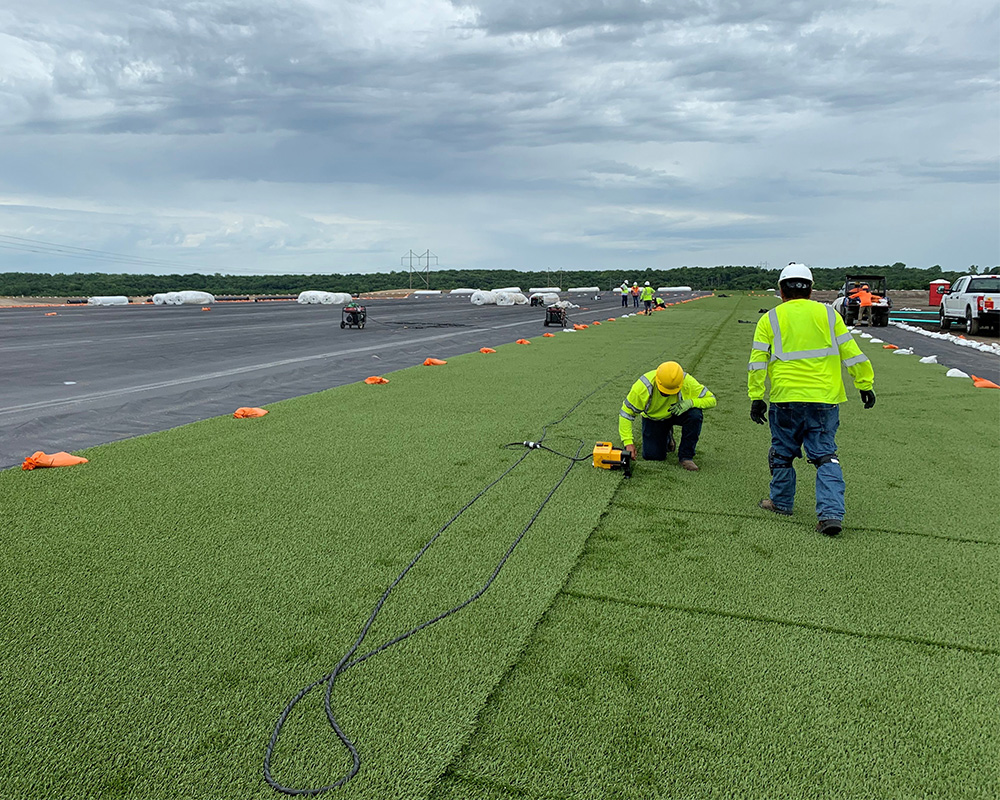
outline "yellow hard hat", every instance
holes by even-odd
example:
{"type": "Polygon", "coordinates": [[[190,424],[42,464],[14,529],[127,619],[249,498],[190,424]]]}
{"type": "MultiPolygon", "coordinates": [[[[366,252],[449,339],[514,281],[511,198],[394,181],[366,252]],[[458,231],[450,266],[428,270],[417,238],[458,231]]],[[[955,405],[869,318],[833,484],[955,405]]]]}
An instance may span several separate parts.
{"type": "Polygon", "coordinates": [[[680,392],[684,377],[684,372],[680,365],[674,361],[669,361],[663,363],[657,368],[655,378],[656,385],[661,394],[670,395],[676,394],[680,392]]]}

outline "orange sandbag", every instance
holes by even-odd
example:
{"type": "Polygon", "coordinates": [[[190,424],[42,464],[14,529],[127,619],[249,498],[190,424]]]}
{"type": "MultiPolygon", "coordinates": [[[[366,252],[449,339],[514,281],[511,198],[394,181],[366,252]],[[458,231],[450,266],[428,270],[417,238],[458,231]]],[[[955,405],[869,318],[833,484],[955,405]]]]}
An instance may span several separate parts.
{"type": "Polygon", "coordinates": [[[32,470],[36,468],[46,468],[71,466],[81,464],[88,463],[88,459],[80,457],[74,456],[66,452],[61,451],[53,454],[47,454],[41,451],[38,451],[25,459],[22,465],[22,470],[32,470]]]}
{"type": "Polygon", "coordinates": [[[56,316],[57,314],[57,312],[47,312],[43,315],[48,316],[56,316]]]}
{"type": "Polygon", "coordinates": [[[971,375],[975,388],[989,388],[1000,389],[1000,385],[997,384],[987,379],[977,377],[976,375],[971,375]]]}
{"type": "Polygon", "coordinates": [[[549,338],[554,337],[554,334],[546,332],[546,333],[541,334],[544,336],[542,337],[547,337],[549,338]]]}
{"type": "Polygon", "coordinates": [[[480,348],[479,352],[485,354],[495,353],[496,351],[497,350],[491,348],[485,347],[481,348],[480,348]]]}
{"type": "Polygon", "coordinates": [[[211,311],[211,307],[201,307],[201,311],[211,311]]]}
{"type": "Polygon", "coordinates": [[[585,324],[574,324],[574,330],[582,330],[588,328],[589,326],[585,324]]]}
{"type": "Polygon", "coordinates": [[[233,415],[234,418],[250,418],[261,417],[267,414],[269,412],[265,409],[254,407],[241,407],[236,410],[233,415]]]}
{"type": "Polygon", "coordinates": [[[364,382],[370,385],[382,384],[386,384],[390,381],[380,376],[371,376],[366,378],[364,382]]]}
{"type": "Polygon", "coordinates": [[[887,345],[883,345],[883,349],[891,350],[895,350],[899,349],[898,346],[891,344],[885,344],[887,345]]]}
{"type": "Polygon", "coordinates": [[[432,358],[427,358],[423,363],[424,366],[439,365],[445,365],[448,361],[432,358]]]}
{"type": "Polygon", "coordinates": [[[517,344],[526,345],[530,345],[530,341],[522,338],[522,339],[515,340],[517,344]]]}
{"type": "Polygon", "coordinates": [[[598,321],[594,321],[592,324],[596,326],[598,326],[602,324],[602,323],[598,321]]]}
{"type": "Polygon", "coordinates": [[[617,319],[613,317],[612,318],[608,318],[607,322],[608,321],[614,321],[617,319]]]}

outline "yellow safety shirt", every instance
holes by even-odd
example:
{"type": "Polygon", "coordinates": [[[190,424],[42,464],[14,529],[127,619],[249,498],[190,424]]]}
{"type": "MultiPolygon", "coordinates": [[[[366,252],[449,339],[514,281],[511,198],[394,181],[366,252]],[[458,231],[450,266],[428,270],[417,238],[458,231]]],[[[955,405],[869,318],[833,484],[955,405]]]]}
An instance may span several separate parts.
{"type": "Polygon", "coordinates": [[[654,290],[649,286],[644,286],[641,291],[641,300],[645,301],[649,300],[650,302],[653,298],[654,290]]]}
{"type": "Polygon", "coordinates": [[[717,406],[717,401],[713,393],[689,374],[685,373],[680,393],[672,395],[664,395],[655,387],[655,369],[644,374],[634,383],[625,400],[619,413],[619,434],[623,445],[633,444],[632,424],[637,416],[657,420],[665,419],[671,416],[671,408],[683,399],[691,399],[695,408],[711,408],[717,406]]]}
{"type": "Polygon", "coordinates": [[[847,400],[840,364],[847,368],[858,390],[869,390],[873,387],[874,372],[868,357],[863,354],[839,315],[832,307],[807,299],[797,299],[784,302],[761,318],[756,326],[748,368],[748,393],[751,400],[764,399],[766,377],[770,378],[770,402],[812,402],[838,404],[847,400]]]}

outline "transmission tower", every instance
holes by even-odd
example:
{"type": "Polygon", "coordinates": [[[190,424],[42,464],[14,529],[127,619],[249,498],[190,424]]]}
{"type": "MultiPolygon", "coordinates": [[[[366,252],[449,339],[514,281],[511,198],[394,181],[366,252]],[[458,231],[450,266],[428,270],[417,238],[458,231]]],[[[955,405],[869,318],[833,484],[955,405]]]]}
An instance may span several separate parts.
{"type": "Polygon", "coordinates": [[[401,257],[401,265],[409,264],[409,289],[413,289],[414,260],[416,260],[418,271],[418,278],[424,282],[425,288],[429,289],[429,271],[431,258],[437,266],[438,261],[438,257],[427,249],[424,254],[413,253],[412,249],[401,257]]]}

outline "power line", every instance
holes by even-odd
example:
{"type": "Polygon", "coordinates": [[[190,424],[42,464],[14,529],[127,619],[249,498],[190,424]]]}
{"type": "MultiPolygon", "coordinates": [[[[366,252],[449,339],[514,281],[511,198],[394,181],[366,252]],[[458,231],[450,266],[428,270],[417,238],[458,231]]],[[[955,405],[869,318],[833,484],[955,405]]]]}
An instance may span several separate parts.
{"type": "Polygon", "coordinates": [[[96,260],[140,266],[189,270],[198,269],[214,272],[215,270],[207,267],[142,256],[135,256],[109,251],[79,247],[48,241],[10,235],[0,234],[0,248],[10,250],[94,261],[96,260]]]}

